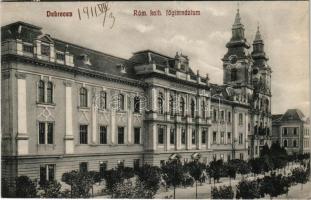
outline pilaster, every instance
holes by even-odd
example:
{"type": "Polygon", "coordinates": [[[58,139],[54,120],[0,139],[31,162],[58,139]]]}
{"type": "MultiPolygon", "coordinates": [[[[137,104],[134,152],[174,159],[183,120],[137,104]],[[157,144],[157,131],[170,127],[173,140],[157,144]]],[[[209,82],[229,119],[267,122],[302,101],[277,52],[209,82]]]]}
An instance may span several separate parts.
{"type": "Polygon", "coordinates": [[[72,82],[70,81],[64,81],[65,89],[65,118],[65,139],[64,137],[65,143],[65,154],[70,154],[74,153],[74,143],[73,130],[72,105],[72,82]]]}
{"type": "Polygon", "coordinates": [[[17,148],[17,155],[27,155],[29,152],[29,138],[27,130],[27,105],[26,98],[27,100],[26,81],[26,76],[24,73],[16,72],[15,77],[16,75],[17,81],[17,134],[16,138],[17,148]]]}

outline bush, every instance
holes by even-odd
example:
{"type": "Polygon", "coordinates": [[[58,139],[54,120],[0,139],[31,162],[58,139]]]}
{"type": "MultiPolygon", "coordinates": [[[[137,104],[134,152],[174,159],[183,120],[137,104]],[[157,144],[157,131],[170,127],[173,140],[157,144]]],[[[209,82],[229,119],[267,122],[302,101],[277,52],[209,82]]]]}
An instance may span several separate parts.
{"type": "Polygon", "coordinates": [[[234,195],[234,192],[231,186],[220,186],[219,188],[215,187],[212,188],[211,195],[212,199],[233,199],[234,195]]]}
{"type": "Polygon", "coordinates": [[[71,197],[78,198],[86,198],[90,197],[90,196],[89,192],[92,187],[94,183],[93,176],[88,172],[82,172],[73,171],[65,173],[64,173],[62,177],[62,181],[71,186],[71,197]]]}
{"type": "Polygon", "coordinates": [[[136,172],[136,174],[141,185],[142,183],[144,190],[148,191],[148,194],[151,196],[147,198],[152,198],[156,193],[160,187],[161,175],[160,168],[159,168],[155,166],[148,165],[146,164],[139,168],[136,172]]]}
{"type": "Polygon", "coordinates": [[[308,181],[308,177],[309,175],[308,170],[305,170],[301,167],[299,167],[292,170],[292,180],[296,183],[300,183],[302,184],[301,187],[303,187],[303,184],[306,183],[308,181]]]}
{"type": "Polygon", "coordinates": [[[255,180],[256,181],[251,181],[243,180],[239,182],[237,186],[237,191],[236,198],[239,199],[239,198],[246,199],[251,199],[260,198],[260,187],[259,183],[255,180]]]}
{"type": "Polygon", "coordinates": [[[40,197],[45,198],[58,198],[62,197],[61,194],[60,190],[61,188],[61,184],[59,182],[55,181],[49,181],[45,183],[46,184],[41,185],[41,190],[42,188],[43,192],[40,196],[40,197]]]}
{"type": "Polygon", "coordinates": [[[5,178],[1,178],[1,196],[6,198],[10,197],[9,186],[9,184],[5,178]]]}
{"type": "Polygon", "coordinates": [[[36,183],[32,181],[29,177],[25,176],[21,176],[17,178],[16,179],[16,197],[19,198],[33,198],[37,197],[37,191],[36,187],[37,187],[36,183]]]}
{"type": "Polygon", "coordinates": [[[124,179],[124,178],[120,172],[119,170],[111,169],[112,170],[107,170],[105,174],[104,173],[104,178],[106,182],[106,188],[108,192],[108,193],[113,194],[115,191],[116,185],[120,183],[123,183],[124,179]]]}
{"type": "Polygon", "coordinates": [[[286,177],[281,176],[283,175],[277,175],[276,177],[275,173],[272,173],[271,176],[265,176],[260,182],[260,190],[261,196],[265,196],[263,195],[266,194],[270,195],[270,197],[276,197],[279,195],[281,195],[287,193],[290,185],[289,179],[286,177]]]}

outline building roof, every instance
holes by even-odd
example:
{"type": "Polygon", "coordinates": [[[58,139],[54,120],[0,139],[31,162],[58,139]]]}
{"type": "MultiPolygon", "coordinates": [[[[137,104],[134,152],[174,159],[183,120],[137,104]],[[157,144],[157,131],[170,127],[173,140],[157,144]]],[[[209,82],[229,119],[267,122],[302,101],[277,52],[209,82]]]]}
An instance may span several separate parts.
{"type": "Polygon", "coordinates": [[[280,114],[272,115],[272,121],[275,122],[285,122],[294,121],[307,122],[308,120],[304,115],[302,111],[299,109],[288,109],[284,114],[280,114]]]}

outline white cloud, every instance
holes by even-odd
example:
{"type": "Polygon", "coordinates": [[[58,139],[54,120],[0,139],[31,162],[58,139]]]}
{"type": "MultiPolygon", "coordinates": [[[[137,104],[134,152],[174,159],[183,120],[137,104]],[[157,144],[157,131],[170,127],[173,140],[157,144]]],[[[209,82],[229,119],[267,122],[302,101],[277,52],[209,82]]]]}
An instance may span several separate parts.
{"type": "Polygon", "coordinates": [[[229,41],[231,35],[232,34],[227,31],[224,32],[220,31],[215,31],[211,33],[210,33],[208,37],[208,38],[212,40],[223,41],[229,41]]]}

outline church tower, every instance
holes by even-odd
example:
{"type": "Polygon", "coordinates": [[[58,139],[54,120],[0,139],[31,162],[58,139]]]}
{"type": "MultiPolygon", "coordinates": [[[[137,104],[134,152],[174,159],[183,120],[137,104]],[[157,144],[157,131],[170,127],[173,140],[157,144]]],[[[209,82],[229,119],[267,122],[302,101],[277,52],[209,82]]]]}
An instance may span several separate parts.
{"type": "Polygon", "coordinates": [[[222,58],[223,63],[224,75],[223,79],[225,84],[232,86],[232,87],[249,86],[251,85],[251,73],[252,59],[250,55],[248,50],[250,47],[245,37],[244,30],[245,32],[244,26],[241,22],[240,14],[238,8],[236,14],[234,23],[232,27],[232,36],[230,40],[226,45],[228,50],[223,59],[222,58]]]}
{"type": "Polygon", "coordinates": [[[270,67],[267,63],[268,59],[264,50],[264,43],[258,26],[254,41],[253,42],[253,50],[251,54],[254,61],[252,73],[252,82],[254,90],[253,91],[253,103],[252,108],[253,117],[254,135],[255,143],[258,142],[259,150],[260,151],[262,147],[261,143],[270,145],[271,143],[270,137],[272,129],[271,110],[271,74],[272,72],[270,67]]]}

